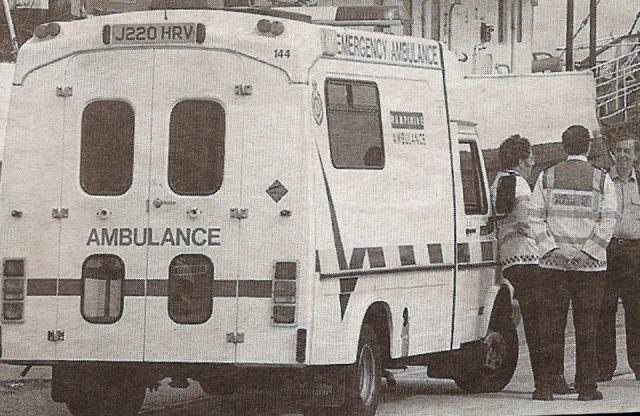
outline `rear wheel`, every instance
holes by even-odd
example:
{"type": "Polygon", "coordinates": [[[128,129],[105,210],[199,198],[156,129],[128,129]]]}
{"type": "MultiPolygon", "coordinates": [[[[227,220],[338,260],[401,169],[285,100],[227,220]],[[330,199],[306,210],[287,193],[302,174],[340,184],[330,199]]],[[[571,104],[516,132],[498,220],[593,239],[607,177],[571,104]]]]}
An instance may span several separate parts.
{"type": "Polygon", "coordinates": [[[465,392],[472,393],[497,392],[502,390],[510,381],[515,371],[517,364],[519,349],[516,327],[507,316],[492,326],[483,341],[483,356],[480,364],[454,379],[455,383],[465,392]]]}
{"type": "Polygon", "coordinates": [[[97,374],[92,378],[87,377],[78,387],[75,393],[67,399],[66,404],[68,409],[73,416],[109,416],[114,415],[125,416],[136,415],[141,408],[143,403],[146,391],[146,387],[140,384],[136,384],[134,380],[123,375],[103,378],[104,374],[97,374]]]}
{"type": "Polygon", "coordinates": [[[378,340],[374,331],[369,325],[365,324],[362,328],[360,338],[356,363],[347,370],[346,385],[346,396],[342,409],[345,415],[356,416],[374,416],[378,405],[381,383],[381,354],[378,340]]]}

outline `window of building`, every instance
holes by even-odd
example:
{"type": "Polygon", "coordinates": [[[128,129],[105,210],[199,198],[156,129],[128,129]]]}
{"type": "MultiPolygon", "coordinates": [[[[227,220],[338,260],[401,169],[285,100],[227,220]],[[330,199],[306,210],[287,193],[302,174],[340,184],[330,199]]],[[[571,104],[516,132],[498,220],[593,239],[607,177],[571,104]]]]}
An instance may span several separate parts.
{"type": "Polygon", "coordinates": [[[516,37],[516,42],[521,43],[523,39],[523,2],[522,0],[518,0],[517,3],[517,16],[516,37]]]}
{"type": "Polygon", "coordinates": [[[119,320],[123,312],[123,284],[125,276],[125,269],[123,261],[117,255],[104,254],[90,255],[84,262],[82,268],[82,281],[81,314],[86,321],[99,324],[112,324],[119,320]]]}
{"type": "Polygon", "coordinates": [[[350,169],[382,169],[384,165],[384,152],[378,89],[375,83],[359,81],[330,79],[326,81],[327,119],[331,156],[334,167],[350,169]]]}
{"type": "Polygon", "coordinates": [[[212,316],[213,302],[213,287],[214,269],[211,260],[204,255],[184,254],[174,258],[169,267],[169,295],[168,304],[169,314],[172,320],[180,324],[199,324],[207,321],[212,316]]]}
{"type": "Polygon", "coordinates": [[[486,214],[488,206],[487,200],[480,162],[479,151],[476,142],[460,142],[460,163],[463,194],[465,210],[465,214],[469,215],[478,214],[486,214]]]}
{"type": "Polygon", "coordinates": [[[502,44],[505,40],[507,25],[506,27],[507,21],[507,16],[506,11],[505,0],[498,0],[498,42],[502,44]]]}
{"type": "Polygon", "coordinates": [[[177,103],[171,112],[170,127],[168,178],[170,187],[178,195],[211,195],[220,189],[223,180],[225,139],[225,112],[222,106],[215,101],[201,100],[187,100],[177,103]]]}
{"type": "Polygon", "coordinates": [[[440,17],[441,11],[440,0],[432,0],[431,17],[431,38],[435,40],[440,40],[440,17]]]}
{"type": "Polygon", "coordinates": [[[85,192],[92,195],[120,195],[125,193],[130,187],[132,183],[134,152],[134,111],[130,105],[123,101],[95,101],[86,106],[82,114],[81,141],[80,182],[85,192]]]}

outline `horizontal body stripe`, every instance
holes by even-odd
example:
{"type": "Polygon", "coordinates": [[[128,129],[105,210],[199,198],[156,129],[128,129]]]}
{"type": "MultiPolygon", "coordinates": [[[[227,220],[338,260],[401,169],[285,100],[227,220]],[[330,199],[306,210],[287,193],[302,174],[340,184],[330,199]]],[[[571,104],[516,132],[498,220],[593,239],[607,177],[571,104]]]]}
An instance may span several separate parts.
{"type": "MultiPolygon", "coordinates": [[[[270,298],[272,293],[272,280],[213,280],[213,297],[235,297],[237,292],[239,297],[256,298],[270,298]]],[[[80,296],[82,291],[82,279],[62,279],[44,278],[42,279],[27,279],[27,296],[80,296]]],[[[148,297],[168,297],[168,279],[147,279],[146,284],[146,292],[148,297]]],[[[124,296],[137,297],[145,296],[145,279],[124,279],[124,296]]]]}
{"type": "MultiPolygon", "coordinates": [[[[350,270],[341,272],[320,274],[320,278],[323,279],[343,277],[357,277],[369,275],[375,275],[397,273],[402,273],[437,270],[453,270],[456,266],[453,264],[433,264],[435,265],[418,266],[384,269],[354,270],[350,270]]],[[[458,264],[458,270],[466,270],[470,269],[495,267],[499,264],[494,261],[477,263],[458,264]]]]}

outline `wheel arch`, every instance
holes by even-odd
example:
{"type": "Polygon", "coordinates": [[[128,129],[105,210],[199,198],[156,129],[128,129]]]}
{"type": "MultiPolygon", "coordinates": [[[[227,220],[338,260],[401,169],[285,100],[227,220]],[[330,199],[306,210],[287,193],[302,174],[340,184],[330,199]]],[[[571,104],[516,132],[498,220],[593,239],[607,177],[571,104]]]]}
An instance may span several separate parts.
{"type": "Polygon", "coordinates": [[[520,311],[518,303],[514,299],[514,289],[508,281],[503,279],[503,281],[498,285],[493,286],[490,290],[488,294],[484,309],[485,312],[490,311],[490,313],[485,313],[484,316],[485,316],[482,327],[488,331],[491,326],[499,319],[503,319],[505,316],[509,316],[513,323],[517,326],[520,320],[520,311]]]}
{"type": "MultiPolygon", "coordinates": [[[[365,324],[370,326],[375,332],[382,354],[382,366],[385,367],[389,365],[391,357],[391,337],[393,333],[393,326],[392,313],[388,303],[381,301],[377,301],[370,305],[364,315],[360,329],[365,324]]],[[[355,363],[357,356],[357,349],[353,355],[355,363]]]]}

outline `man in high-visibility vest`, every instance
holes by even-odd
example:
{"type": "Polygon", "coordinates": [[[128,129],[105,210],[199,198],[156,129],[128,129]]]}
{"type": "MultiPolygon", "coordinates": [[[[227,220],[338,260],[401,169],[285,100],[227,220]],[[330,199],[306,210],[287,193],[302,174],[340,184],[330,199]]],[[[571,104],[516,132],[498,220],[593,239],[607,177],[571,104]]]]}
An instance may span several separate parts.
{"type": "Polygon", "coordinates": [[[613,182],[607,174],[591,165],[586,159],[591,145],[589,131],[583,126],[576,125],[568,128],[562,135],[563,146],[569,158],[545,170],[539,176],[533,192],[530,216],[540,256],[540,266],[548,285],[553,288],[553,307],[548,312],[549,338],[553,351],[551,361],[544,364],[556,369],[562,366],[564,347],[564,334],[569,304],[571,300],[576,337],[576,369],[575,382],[579,400],[600,400],[603,396],[597,388],[598,369],[596,353],[596,332],[607,264],[606,250],[614,230],[617,213],[617,199],[613,182]]]}

